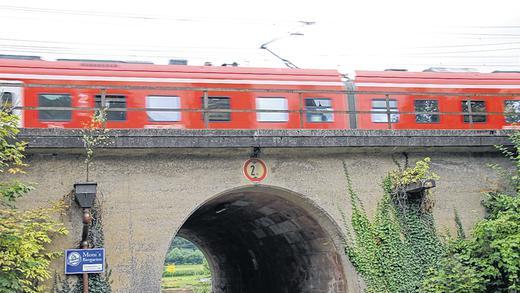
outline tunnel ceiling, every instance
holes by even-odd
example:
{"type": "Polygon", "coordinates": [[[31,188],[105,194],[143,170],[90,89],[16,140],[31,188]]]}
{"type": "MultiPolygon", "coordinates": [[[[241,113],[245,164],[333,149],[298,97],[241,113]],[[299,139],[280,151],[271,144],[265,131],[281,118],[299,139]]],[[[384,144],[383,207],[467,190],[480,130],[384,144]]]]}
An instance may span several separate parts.
{"type": "Polygon", "coordinates": [[[205,204],[192,214],[181,228],[178,234],[196,243],[205,253],[212,267],[213,292],[218,293],[273,292],[347,292],[340,254],[342,251],[335,246],[333,240],[316,220],[316,210],[312,211],[306,210],[303,198],[292,200],[267,192],[250,190],[225,194],[205,204]]]}

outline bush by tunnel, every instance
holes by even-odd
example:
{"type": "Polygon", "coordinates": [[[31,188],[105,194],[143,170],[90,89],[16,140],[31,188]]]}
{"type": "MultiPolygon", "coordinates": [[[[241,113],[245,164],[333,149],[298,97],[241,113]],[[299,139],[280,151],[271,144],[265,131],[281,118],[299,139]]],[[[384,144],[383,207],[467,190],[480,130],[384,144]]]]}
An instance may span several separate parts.
{"type": "Polygon", "coordinates": [[[338,232],[334,223],[322,211],[300,195],[287,190],[263,186],[255,186],[236,189],[220,195],[205,203],[188,218],[177,234],[191,241],[201,248],[209,262],[212,273],[213,293],[224,293],[331,292],[346,292],[347,287],[342,259],[343,249],[333,234],[338,232]]]}

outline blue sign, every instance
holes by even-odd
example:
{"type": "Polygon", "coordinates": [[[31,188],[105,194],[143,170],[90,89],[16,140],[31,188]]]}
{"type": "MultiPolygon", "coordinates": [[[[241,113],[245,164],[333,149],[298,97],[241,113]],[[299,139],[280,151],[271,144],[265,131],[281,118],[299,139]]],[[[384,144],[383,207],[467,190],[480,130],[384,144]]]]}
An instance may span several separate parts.
{"type": "Polygon", "coordinates": [[[105,268],[105,252],[104,248],[97,248],[93,249],[70,249],[66,250],[65,255],[65,274],[71,274],[94,273],[100,273],[104,272],[105,268]]]}

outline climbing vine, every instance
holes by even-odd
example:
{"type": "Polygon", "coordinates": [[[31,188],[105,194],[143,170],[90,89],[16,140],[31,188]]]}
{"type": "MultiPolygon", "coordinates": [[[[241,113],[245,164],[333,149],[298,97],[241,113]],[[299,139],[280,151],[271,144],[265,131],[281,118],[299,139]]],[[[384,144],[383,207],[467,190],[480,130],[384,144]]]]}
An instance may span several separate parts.
{"type": "MultiPolygon", "coordinates": [[[[92,210],[92,221],[88,236],[89,244],[90,242],[93,248],[100,248],[104,247],[104,241],[103,222],[102,211],[100,201],[97,201],[92,210]]],[[[107,264],[105,273],[97,274],[89,274],[89,293],[108,293],[112,292],[110,284],[111,284],[110,278],[111,272],[107,264]]],[[[82,289],[83,285],[81,280],[78,284],[78,289],[82,289]]]]}
{"type": "MultiPolygon", "coordinates": [[[[92,222],[89,230],[88,239],[92,246],[92,248],[99,248],[104,247],[104,241],[103,222],[102,211],[100,201],[97,201],[91,210],[92,222]]],[[[52,293],[81,293],[83,289],[83,285],[82,278],[68,277],[61,278],[59,274],[55,274],[52,293]]],[[[112,292],[111,287],[111,279],[110,281],[111,272],[107,263],[105,273],[93,274],[89,274],[89,293],[108,293],[112,292]]]]}
{"type": "Polygon", "coordinates": [[[424,191],[413,195],[406,192],[406,186],[429,179],[438,179],[437,175],[430,171],[430,159],[426,158],[416,163],[415,167],[407,167],[390,172],[383,181],[383,197],[378,205],[373,220],[368,216],[359,197],[353,188],[346,163],[344,163],[344,169],[347,182],[347,187],[353,208],[350,226],[352,231],[347,233],[346,246],[346,252],[355,267],[367,283],[366,292],[419,292],[423,280],[430,267],[435,266],[443,252],[444,248],[435,230],[431,209],[433,202],[429,191],[424,191]]]}

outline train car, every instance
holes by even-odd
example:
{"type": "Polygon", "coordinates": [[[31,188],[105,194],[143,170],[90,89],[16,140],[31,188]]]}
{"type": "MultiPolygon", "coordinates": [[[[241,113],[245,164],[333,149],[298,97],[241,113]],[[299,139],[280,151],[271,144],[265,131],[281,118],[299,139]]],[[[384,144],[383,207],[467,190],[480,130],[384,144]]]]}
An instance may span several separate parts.
{"type": "Polygon", "coordinates": [[[118,62],[21,60],[11,59],[0,59],[0,89],[3,104],[10,103],[17,106],[16,110],[22,117],[22,128],[83,128],[92,115],[94,107],[100,107],[103,102],[108,109],[106,127],[115,128],[257,129],[288,128],[325,129],[349,129],[348,116],[333,111],[347,111],[345,95],[341,91],[345,90],[341,75],[335,70],[279,69],[238,67],[136,64],[118,62]],[[204,115],[200,110],[204,108],[216,111],[204,115]]]}
{"type": "Polygon", "coordinates": [[[357,115],[357,127],[365,129],[501,129],[514,127],[520,120],[520,72],[501,72],[489,73],[467,72],[448,72],[444,69],[432,68],[423,72],[389,71],[357,71],[355,81],[356,91],[360,92],[355,96],[355,110],[365,113],[357,115]]]}

